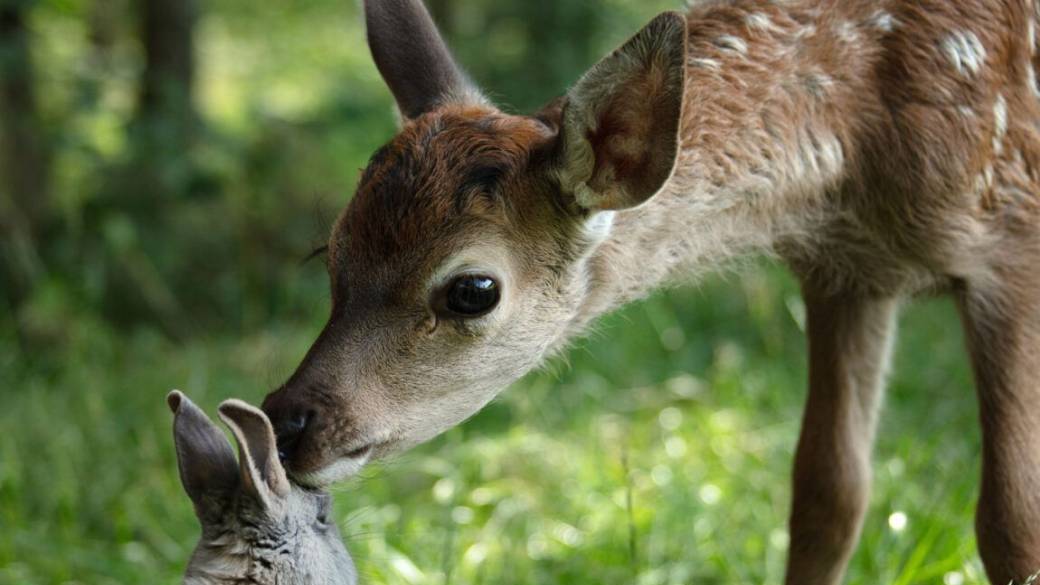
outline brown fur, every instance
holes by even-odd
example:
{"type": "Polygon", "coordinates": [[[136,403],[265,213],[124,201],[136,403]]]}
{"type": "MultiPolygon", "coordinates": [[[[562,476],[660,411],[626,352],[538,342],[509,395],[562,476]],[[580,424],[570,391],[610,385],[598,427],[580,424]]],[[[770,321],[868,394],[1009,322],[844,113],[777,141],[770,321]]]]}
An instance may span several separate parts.
{"type": "MultiPolygon", "coordinates": [[[[305,409],[316,412],[289,464],[301,479],[334,480],[336,461],[354,465],[424,440],[473,413],[505,386],[581,333],[597,316],[671,281],[694,276],[747,253],[766,252],[780,256],[802,280],[809,315],[810,391],[795,466],[788,584],[831,585],[839,582],[857,539],[869,492],[870,454],[897,304],[914,294],[953,292],[959,301],[976,374],[983,424],[983,475],[978,517],[979,548],[992,583],[1001,585],[1040,570],[1040,441],[1032,430],[1040,423],[1040,276],[1040,91],[1037,87],[1037,6],[1031,0],[811,0],[784,2],[739,0],[695,5],[685,17],[665,14],[595,67],[567,95],[533,117],[503,115],[457,78],[450,86],[409,87],[408,59],[377,60],[396,94],[443,96],[421,111],[401,105],[408,117],[399,135],[375,156],[329,240],[334,309],[328,326],[291,380],[264,403],[274,421],[305,409]],[[467,267],[490,273],[502,282],[502,304],[485,318],[469,320],[446,317],[435,309],[443,278],[467,267]]],[[[453,64],[439,63],[433,71],[457,71],[453,64]]]]}

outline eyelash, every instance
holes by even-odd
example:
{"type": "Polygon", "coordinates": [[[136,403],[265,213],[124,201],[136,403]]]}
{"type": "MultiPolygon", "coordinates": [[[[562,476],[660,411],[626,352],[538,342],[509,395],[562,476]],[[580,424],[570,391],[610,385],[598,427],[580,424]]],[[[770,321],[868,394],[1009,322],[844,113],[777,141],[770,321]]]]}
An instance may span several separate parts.
{"type": "Polygon", "coordinates": [[[328,249],[328,245],[323,245],[316,248],[306,255],[301,262],[301,264],[305,264],[316,257],[321,256],[327,253],[328,249]]]}

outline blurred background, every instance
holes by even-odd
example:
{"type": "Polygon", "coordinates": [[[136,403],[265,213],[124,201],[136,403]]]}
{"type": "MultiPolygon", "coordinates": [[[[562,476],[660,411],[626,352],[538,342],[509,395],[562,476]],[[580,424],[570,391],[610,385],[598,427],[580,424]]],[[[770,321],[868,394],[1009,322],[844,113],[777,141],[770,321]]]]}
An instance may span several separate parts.
{"type": "MultiPolygon", "coordinates": [[[[367,54],[358,6],[351,0],[272,2],[230,0],[0,0],[0,460],[0,584],[177,583],[199,531],[177,479],[165,393],[177,386],[210,411],[228,395],[257,402],[291,372],[318,331],[330,306],[322,263],[302,263],[348,200],[368,155],[395,132],[392,102],[367,54]]],[[[422,447],[372,469],[337,490],[337,518],[367,584],[780,584],[787,544],[788,477],[804,392],[803,308],[793,280],[764,259],[735,274],[709,276],[696,288],[671,289],[610,317],[566,356],[520,382],[471,421],[422,447]]],[[[983,583],[971,528],[979,459],[975,407],[955,314],[948,302],[928,299],[907,308],[877,453],[874,501],[847,583],[983,583]]],[[[531,111],[561,92],[589,66],[660,10],[679,7],[679,0],[427,0],[437,20],[471,76],[507,111],[531,111]]]]}

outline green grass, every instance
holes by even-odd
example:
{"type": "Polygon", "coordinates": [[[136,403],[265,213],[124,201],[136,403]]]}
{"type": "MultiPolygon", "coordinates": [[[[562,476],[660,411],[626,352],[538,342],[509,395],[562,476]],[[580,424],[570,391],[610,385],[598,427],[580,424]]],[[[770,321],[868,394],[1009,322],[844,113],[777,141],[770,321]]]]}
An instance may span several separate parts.
{"type": "MultiPolygon", "coordinates": [[[[776,269],[768,268],[688,289],[667,292],[606,319],[596,333],[561,360],[519,382],[473,420],[426,445],[372,469],[337,490],[338,519],[367,584],[775,584],[782,583],[789,493],[788,476],[804,393],[804,345],[796,286],[776,269]]],[[[207,338],[178,345],[146,332],[123,338],[89,323],[73,323],[68,347],[47,357],[20,357],[9,339],[0,351],[0,584],[23,585],[70,583],[176,583],[197,536],[197,526],[177,480],[164,393],[179,386],[210,412],[228,395],[257,401],[290,372],[317,330],[324,310],[318,305],[311,323],[275,324],[238,339],[207,338]]],[[[906,309],[876,455],[876,483],[862,541],[847,578],[847,584],[984,583],[971,528],[979,462],[975,405],[955,312],[947,301],[923,301],[906,309]],[[902,513],[908,520],[903,530],[893,530],[889,519],[902,513]]]]}

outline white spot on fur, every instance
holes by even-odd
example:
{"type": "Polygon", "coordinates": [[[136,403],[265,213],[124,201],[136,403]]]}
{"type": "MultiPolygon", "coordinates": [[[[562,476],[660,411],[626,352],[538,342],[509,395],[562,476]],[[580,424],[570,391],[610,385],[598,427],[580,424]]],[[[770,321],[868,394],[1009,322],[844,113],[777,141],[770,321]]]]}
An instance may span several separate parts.
{"type": "Polygon", "coordinates": [[[769,16],[761,12],[754,12],[746,15],[746,23],[749,28],[764,31],[769,31],[778,29],[769,16]]]}
{"type": "Polygon", "coordinates": [[[1035,55],[1036,51],[1036,36],[1035,25],[1034,21],[1031,19],[1027,21],[1027,35],[1028,43],[1031,55],[1035,55]]]}
{"type": "Polygon", "coordinates": [[[986,189],[984,175],[980,174],[975,177],[973,187],[975,195],[983,193],[986,189]]]}
{"type": "Polygon", "coordinates": [[[873,27],[886,33],[892,32],[899,23],[891,14],[883,10],[876,10],[867,21],[868,24],[873,27]]]}
{"type": "Polygon", "coordinates": [[[742,55],[747,54],[747,43],[742,39],[733,35],[721,35],[715,40],[715,45],[723,49],[733,51],[742,55]]]}
{"type": "Polygon", "coordinates": [[[699,58],[695,57],[688,60],[688,64],[691,66],[697,67],[705,69],[716,70],[716,71],[720,69],[720,63],[716,60],[708,58],[699,58]]]}
{"type": "Polygon", "coordinates": [[[838,171],[843,163],[843,150],[840,142],[835,136],[825,136],[817,150],[817,156],[821,170],[828,173],[833,173],[838,171]]]}
{"type": "Polygon", "coordinates": [[[975,111],[968,106],[962,105],[957,108],[959,113],[966,118],[975,118],[975,111]]]}
{"type": "Polygon", "coordinates": [[[844,21],[836,26],[835,31],[836,34],[839,39],[849,44],[854,44],[860,41],[859,33],[854,24],[848,21],[844,21]]]}
{"type": "Polygon", "coordinates": [[[603,211],[592,214],[585,223],[586,236],[595,244],[602,243],[610,234],[615,216],[615,211],[603,211]]]}
{"type": "Polygon", "coordinates": [[[798,144],[798,155],[792,159],[794,175],[804,177],[814,176],[818,179],[827,180],[839,173],[844,161],[844,155],[841,143],[834,135],[827,132],[817,132],[807,126],[799,133],[798,144]]]}
{"type": "Polygon", "coordinates": [[[1038,87],[1038,82],[1035,70],[1031,62],[1026,62],[1026,74],[1027,78],[1026,82],[1029,90],[1033,96],[1040,98],[1040,87],[1038,87]]]}
{"type": "Polygon", "coordinates": [[[806,89],[815,97],[820,98],[825,96],[829,88],[833,85],[834,81],[830,76],[822,73],[810,73],[803,78],[806,89]]]}
{"type": "Polygon", "coordinates": [[[958,31],[949,35],[942,41],[941,46],[943,53],[961,75],[974,75],[978,73],[985,61],[987,54],[985,48],[975,33],[968,31],[958,31]]]}
{"type": "Polygon", "coordinates": [[[993,107],[994,123],[994,133],[992,141],[993,150],[995,154],[1001,154],[1003,146],[1003,140],[1007,130],[1007,107],[1005,97],[999,93],[993,107]]]}
{"type": "Polygon", "coordinates": [[[796,31],[795,36],[799,38],[802,38],[815,35],[817,31],[815,25],[810,24],[796,31]]]}

